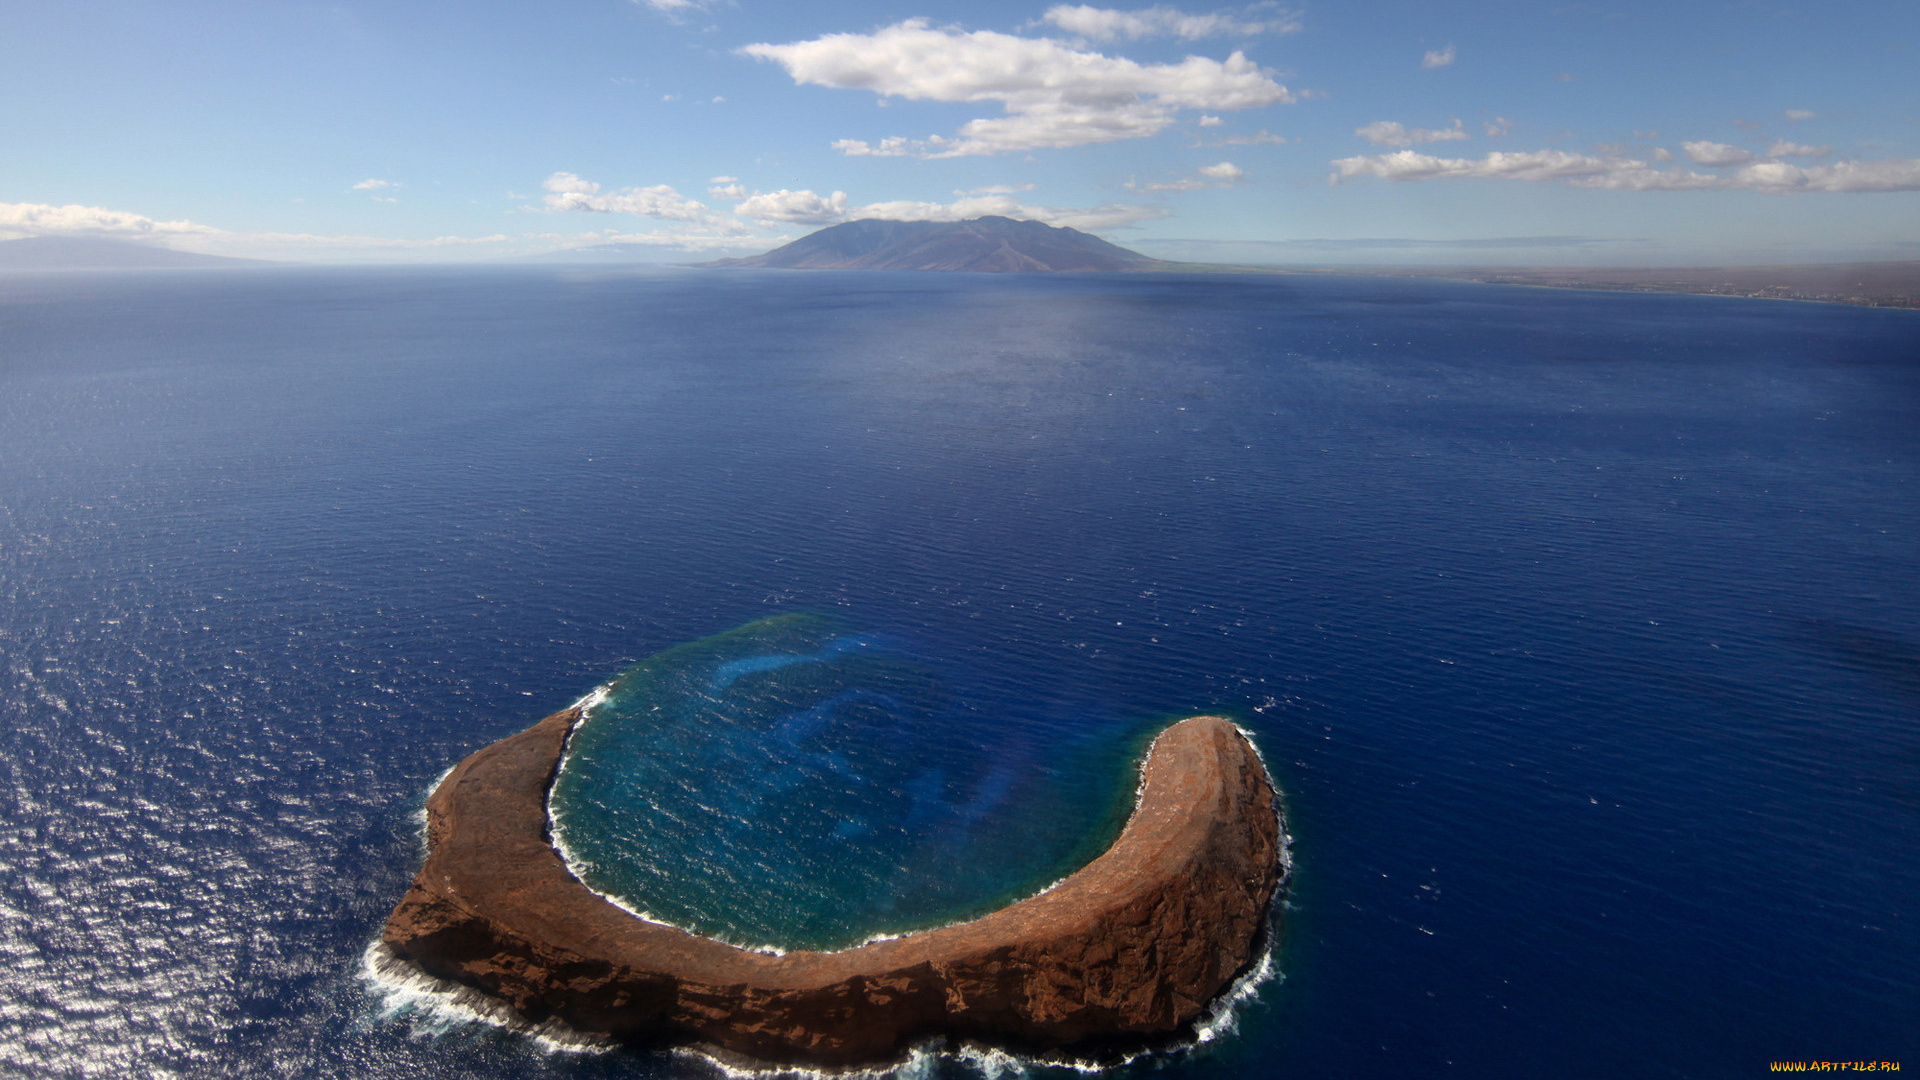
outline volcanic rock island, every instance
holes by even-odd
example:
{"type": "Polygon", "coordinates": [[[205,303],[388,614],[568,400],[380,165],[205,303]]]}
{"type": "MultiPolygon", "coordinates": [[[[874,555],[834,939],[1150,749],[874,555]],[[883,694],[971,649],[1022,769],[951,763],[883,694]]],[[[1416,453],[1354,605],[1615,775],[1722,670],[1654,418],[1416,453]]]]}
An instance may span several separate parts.
{"type": "Polygon", "coordinates": [[[588,888],[569,871],[549,835],[548,794],[581,711],[576,706],[470,755],[441,782],[428,801],[429,857],[384,930],[385,945],[429,974],[482,989],[534,1021],[557,1019],[574,1028],[639,1043],[701,1044],[762,1062],[844,1066],[896,1061],[914,1044],[945,1037],[1029,1050],[1125,1047],[1178,1037],[1263,949],[1280,872],[1281,832],[1270,778],[1242,731],[1225,719],[1201,715],[1172,725],[1155,739],[1144,763],[1135,809],[1112,847],[1044,892],[970,921],[834,952],[770,953],[746,950],[633,915],[588,888]]]}

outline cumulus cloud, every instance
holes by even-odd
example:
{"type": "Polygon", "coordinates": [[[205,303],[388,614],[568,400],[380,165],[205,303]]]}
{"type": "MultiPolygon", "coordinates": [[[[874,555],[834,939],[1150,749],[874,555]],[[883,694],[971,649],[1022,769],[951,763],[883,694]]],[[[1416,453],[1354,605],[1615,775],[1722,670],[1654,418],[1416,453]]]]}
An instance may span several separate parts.
{"type": "Polygon", "coordinates": [[[1392,154],[1350,157],[1333,161],[1335,180],[1368,175],[1395,182],[1445,178],[1506,178],[1532,180],[1547,180],[1598,175],[1607,171],[1608,163],[1598,158],[1559,151],[1545,151],[1516,153],[1494,152],[1479,160],[1442,158],[1403,149],[1392,154]]]}
{"type": "Polygon", "coordinates": [[[710,197],[732,201],[737,201],[748,197],[748,192],[744,185],[737,182],[722,184],[713,184],[707,188],[710,197]]]}
{"type": "Polygon", "coordinates": [[[1220,126],[1225,123],[1222,117],[1210,115],[1202,115],[1196,120],[1197,126],[1206,127],[1220,126]]]}
{"type": "Polygon", "coordinates": [[[949,203],[897,200],[860,205],[852,203],[844,192],[836,191],[824,196],[809,190],[782,190],[769,193],[757,193],[734,209],[737,216],[762,223],[793,224],[816,227],[862,219],[950,222],[995,215],[1095,231],[1109,230],[1167,216],[1171,212],[1161,207],[1132,204],[1110,204],[1089,208],[1067,208],[1027,205],[1014,197],[1014,192],[986,189],[983,193],[964,195],[949,203]]]}
{"type": "Polygon", "coordinates": [[[1179,110],[1229,111],[1292,102],[1295,97],[1266,71],[1237,51],[1224,61],[1192,56],[1177,63],[1147,64],[1075,48],[1051,39],[1024,38],[995,32],[931,28],[926,20],[909,20],[869,34],[835,34],[785,45],[753,44],[742,52],[780,64],[797,83],[870,91],[886,98],[961,103],[999,103],[1006,116],[969,120],[955,136],[885,137],[876,143],[855,139],[835,140],[833,147],[850,156],[942,158],[1078,146],[1155,135],[1173,123],[1179,110]]]}
{"type": "Polygon", "coordinates": [[[1746,164],[1754,160],[1755,156],[1749,151],[1727,144],[1708,141],[1692,141],[1682,143],[1682,148],[1689,160],[1696,164],[1712,167],[1723,167],[1746,164]]]}
{"type": "Polygon", "coordinates": [[[624,213],[671,220],[697,221],[709,216],[703,203],[685,197],[669,186],[634,187],[603,193],[599,184],[585,180],[570,172],[558,171],[541,184],[546,193],[543,204],[551,211],[575,212],[624,213]]]}
{"type": "Polygon", "coordinates": [[[159,221],[143,215],[77,204],[0,203],[0,240],[42,236],[87,236],[138,241],[175,249],[215,253],[302,259],[405,256],[409,253],[499,245],[514,242],[504,234],[480,237],[445,236],[422,239],[264,232],[254,233],[236,232],[183,220],[159,221]]]}
{"type": "Polygon", "coordinates": [[[852,219],[847,216],[848,198],[844,191],[834,191],[830,196],[821,196],[810,190],[795,191],[782,189],[776,192],[755,194],[741,202],[734,210],[735,215],[755,221],[813,225],[826,225],[852,219]]]}
{"type": "Polygon", "coordinates": [[[1801,166],[1778,161],[1755,161],[1750,154],[1742,165],[1707,148],[1724,144],[1685,144],[1697,164],[1701,157],[1728,159],[1723,172],[1708,174],[1683,169],[1657,168],[1640,159],[1600,157],[1552,150],[1517,153],[1491,153],[1480,159],[1446,159],[1406,149],[1390,154],[1337,159],[1329,178],[1332,183],[1367,175],[1394,182],[1469,178],[1567,182],[1570,186],[1617,190],[1750,190],[1767,194],[1920,191],[1920,158],[1801,166]],[[1696,156],[1694,146],[1703,147],[1696,156]]]}
{"type": "MultiPolygon", "coordinates": [[[[1098,8],[1084,5],[1055,5],[1042,16],[1043,21],[1070,33],[1098,42],[1168,37],[1190,40],[1217,37],[1249,37],[1270,33],[1285,34],[1298,32],[1301,28],[1298,16],[1277,10],[1274,18],[1262,20],[1243,18],[1225,14],[1189,14],[1166,6],[1130,11],[1098,8]]],[[[1258,4],[1246,11],[1273,10],[1277,4],[1258,4]]]]}
{"type": "Polygon", "coordinates": [[[1450,43],[1444,49],[1425,51],[1421,63],[1422,69],[1433,69],[1450,66],[1455,62],[1457,53],[1454,45],[1450,43]]]}
{"type": "Polygon", "coordinates": [[[48,235],[92,235],[159,240],[172,237],[208,236],[220,234],[220,230],[183,220],[159,221],[141,215],[76,204],[60,205],[25,203],[0,203],[0,236],[9,239],[48,235]]]}
{"type": "Polygon", "coordinates": [[[716,217],[700,222],[677,223],[650,233],[620,233],[617,229],[566,235],[542,234],[468,236],[448,235],[423,238],[406,238],[271,232],[236,232],[187,221],[158,221],[146,216],[92,206],[0,203],[0,240],[52,235],[91,236],[146,242],[158,246],[209,253],[310,261],[403,261],[470,258],[474,252],[485,256],[611,244],[641,244],[694,252],[765,247],[768,237],[730,218],[716,217]]]}
{"type": "Polygon", "coordinates": [[[382,190],[399,186],[395,183],[387,180],[371,178],[352,185],[350,190],[359,191],[369,191],[382,190]]]}
{"type": "Polygon", "coordinates": [[[1128,183],[1128,187],[1133,190],[1153,192],[1198,190],[1209,188],[1220,188],[1236,186],[1244,177],[1244,171],[1232,163],[1224,162],[1198,168],[1192,176],[1171,181],[1142,184],[1128,183]]]}
{"type": "Polygon", "coordinates": [[[1451,129],[1407,129],[1402,123],[1391,121],[1380,121],[1369,124],[1355,130],[1355,134],[1378,146],[1406,146],[1444,141],[1464,140],[1471,137],[1463,128],[1460,120],[1456,118],[1451,129]]]}
{"type": "Polygon", "coordinates": [[[1780,162],[1764,162],[1745,167],[1729,178],[1735,182],[1731,185],[1772,193],[1804,192],[1887,192],[1920,190],[1920,159],[1888,159],[1863,162],[1846,161],[1816,166],[1798,166],[1780,162]]]}

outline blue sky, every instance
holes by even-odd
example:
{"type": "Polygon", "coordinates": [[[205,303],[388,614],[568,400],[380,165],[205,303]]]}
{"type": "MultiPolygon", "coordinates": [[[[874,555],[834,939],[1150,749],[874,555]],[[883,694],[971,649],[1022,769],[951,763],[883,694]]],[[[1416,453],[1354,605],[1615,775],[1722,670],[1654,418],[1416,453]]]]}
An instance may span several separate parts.
{"type": "Polygon", "coordinates": [[[0,2],[8,59],[0,68],[0,237],[103,234],[222,254],[320,261],[491,261],[617,243],[647,259],[686,261],[761,250],[837,221],[869,216],[939,220],[999,213],[1085,228],[1155,256],[1252,262],[1558,265],[1920,259],[1920,3],[1789,2],[1259,3],[1249,6],[738,0],[602,0],[345,3],[70,0],[59,4],[0,2]]]}

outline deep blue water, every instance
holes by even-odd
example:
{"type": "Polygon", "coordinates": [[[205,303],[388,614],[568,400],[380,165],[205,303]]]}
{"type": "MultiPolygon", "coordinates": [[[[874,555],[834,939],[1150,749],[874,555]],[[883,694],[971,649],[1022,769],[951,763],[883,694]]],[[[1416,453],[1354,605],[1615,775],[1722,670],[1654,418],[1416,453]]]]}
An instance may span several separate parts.
{"type": "Polygon", "coordinates": [[[762,272],[360,270],[0,278],[0,956],[0,1070],[16,1076],[642,1077],[706,1075],[699,1062],[647,1054],[556,1055],[524,1037],[390,1009],[362,975],[361,957],[419,863],[418,811],[429,784],[459,757],[574,700],[647,656],[776,614],[828,615],[936,674],[975,756],[1062,763],[1031,791],[1095,790],[1091,750],[1174,716],[1224,711],[1253,731],[1284,792],[1296,862],[1280,969],[1229,1039],[1161,1068],[1178,1076],[1746,1077],[1777,1059],[1920,1059],[1920,315],[1822,306],[1358,278],[1006,277],[762,272]]]}

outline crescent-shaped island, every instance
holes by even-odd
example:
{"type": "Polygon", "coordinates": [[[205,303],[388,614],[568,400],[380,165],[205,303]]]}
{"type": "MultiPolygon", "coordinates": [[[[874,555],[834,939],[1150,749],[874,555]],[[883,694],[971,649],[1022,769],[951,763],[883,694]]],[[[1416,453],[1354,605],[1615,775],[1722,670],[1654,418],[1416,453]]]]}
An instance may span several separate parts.
{"type": "Polygon", "coordinates": [[[549,835],[548,793],[581,712],[574,707],[472,754],[447,775],[428,800],[429,857],[385,927],[384,944],[428,973],[487,991],[533,1021],[550,1019],[627,1041],[704,1044],[764,1062],[845,1066],[894,1061],[921,1040],[942,1036],[1035,1050],[1145,1043],[1178,1035],[1257,957],[1280,876],[1281,832],[1271,780],[1246,736],[1226,719],[1201,715],[1172,725],[1155,739],[1144,763],[1135,808],[1113,846],[1051,888],[974,920],[834,952],[769,953],[747,950],[638,917],[593,892],[570,872],[549,835]]]}

